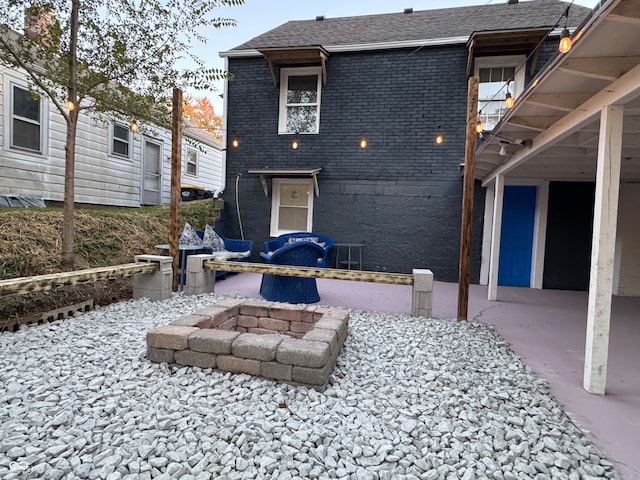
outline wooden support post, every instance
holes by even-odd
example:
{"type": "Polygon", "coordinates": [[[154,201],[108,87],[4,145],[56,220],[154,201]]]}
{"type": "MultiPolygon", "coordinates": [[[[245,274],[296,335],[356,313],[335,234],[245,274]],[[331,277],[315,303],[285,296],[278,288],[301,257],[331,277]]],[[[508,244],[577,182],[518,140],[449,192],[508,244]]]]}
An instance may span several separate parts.
{"type": "Polygon", "coordinates": [[[182,91],[178,88],[174,88],[173,93],[172,116],[172,137],[171,160],[171,185],[170,208],[169,249],[169,254],[173,259],[173,279],[172,283],[174,292],[178,289],[179,259],[179,237],[181,186],[182,116],[183,105],[182,100],[182,91]]]}
{"type": "Polygon", "coordinates": [[[478,77],[470,77],[468,84],[468,99],[466,119],[466,134],[465,157],[462,211],[462,220],[460,242],[459,277],[458,302],[458,309],[457,316],[458,320],[467,320],[470,273],[470,254],[473,212],[473,204],[475,173],[475,155],[477,134],[476,129],[478,110],[478,93],[479,81],[478,77]]]}
{"type": "Polygon", "coordinates": [[[493,217],[491,239],[491,252],[489,270],[488,295],[488,301],[495,301],[497,298],[498,275],[499,267],[499,260],[502,216],[504,188],[504,175],[499,175],[495,177],[494,197],[493,217]]]}
{"type": "Polygon", "coordinates": [[[603,395],[605,391],[607,368],[614,267],[614,260],[617,224],[620,178],[624,105],[608,105],[601,112],[597,168],[591,265],[587,320],[584,374],[584,387],[588,392],[603,395]]]}

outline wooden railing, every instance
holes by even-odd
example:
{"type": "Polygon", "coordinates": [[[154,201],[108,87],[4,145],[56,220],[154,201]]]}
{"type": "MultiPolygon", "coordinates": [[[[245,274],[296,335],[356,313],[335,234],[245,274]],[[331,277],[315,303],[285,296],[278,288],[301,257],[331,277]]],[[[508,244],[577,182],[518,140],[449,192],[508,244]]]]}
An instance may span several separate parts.
{"type": "Polygon", "coordinates": [[[414,281],[413,275],[408,274],[337,269],[295,266],[286,266],[245,262],[235,262],[208,260],[204,262],[203,268],[209,270],[218,270],[239,273],[246,272],[264,274],[272,274],[308,278],[318,278],[344,280],[403,285],[413,285],[414,281]]]}
{"type": "Polygon", "coordinates": [[[0,296],[20,295],[28,293],[46,291],[57,287],[73,285],[120,277],[132,276],[138,273],[151,273],[159,270],[159,264],[155,263],[131,263],[115,266],[103,267],[60,273],[0,280],[0,296]]]}

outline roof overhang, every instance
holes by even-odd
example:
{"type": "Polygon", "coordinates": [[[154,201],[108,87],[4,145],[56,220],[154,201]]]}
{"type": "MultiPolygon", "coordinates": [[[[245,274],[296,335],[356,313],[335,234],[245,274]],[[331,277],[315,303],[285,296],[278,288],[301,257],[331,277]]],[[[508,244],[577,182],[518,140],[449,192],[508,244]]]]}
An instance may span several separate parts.
{"type": "Polygon", "coordinates": [[[312,177],[314,184],[314,191],[317,198],[319,195],[319,190],[317,178],[318,173],[323,169],[319,167],[320,168],[306,169],[254,169],[248,170],[248,174],[259,174],[265,196],[268,197],[269,193],[267,178],[272,177],[312,177]]]}
{"type": "Polygon", "coordinates": [[[468,54],[467,67],[467,77],[471,76],[473,61],[474,57],[486,54],[498,53],[504,55],[509,52],[533,52],[533,59],[531,65],[531,74],[535,72],[537,64],[541,42],[547,37],[552,29],[546,28],[507,30],[474,32],[470,37],[467,43],[468,54]]]}
{"type": "Polygon", "coordinates": [[[310,46],[306,47],[272,48],[259,49],[258,52],[267,60],[274,85],[278,86],[278,78],[275,72],[275,65],[314,64],[320,64],[322,71],[323,86],[327,84],[327,73],[326,64],[329,54],[322,46],[310,46]]]}
{"type": "Polygon", "coordinates": [[[572,49],[564,55],[557,54],[543,71],[538,74],[493,131],[485,134],[476,152],[475,175],[485,186],[491,184],[499,174],[509,179],[534,179],[576,181],[594,181],[600,137],[600,114],[607,105],[624,105],[624,110],[621,181],[640,182],[640,50],[640,0],[607,0],[574,35],[572,49]]]}

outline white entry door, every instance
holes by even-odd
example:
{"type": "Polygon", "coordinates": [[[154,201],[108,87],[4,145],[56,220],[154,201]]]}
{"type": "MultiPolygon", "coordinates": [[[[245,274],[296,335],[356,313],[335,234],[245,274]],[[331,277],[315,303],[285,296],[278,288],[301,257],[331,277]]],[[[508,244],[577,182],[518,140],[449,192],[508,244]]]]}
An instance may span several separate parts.
{"type": "Polygon", "coordinates": [[[161,157],[161,145],[145,138],[144,144],[143,179],[143,186],[142,205],[161,205],[162,166],[161,157]]]}

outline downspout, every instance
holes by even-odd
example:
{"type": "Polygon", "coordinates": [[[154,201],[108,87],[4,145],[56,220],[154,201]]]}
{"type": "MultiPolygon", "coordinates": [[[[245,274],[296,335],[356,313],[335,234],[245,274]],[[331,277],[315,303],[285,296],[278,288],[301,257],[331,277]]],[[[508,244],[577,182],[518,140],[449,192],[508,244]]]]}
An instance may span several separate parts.
{"type": "MultiPolygon", "coordinates": [[[[223,97],[223,126],[222,139],[223,143],[222,154],[222,191],[223,193],[226,189],[227,155],[228,135],[228,78],[224,78],[223,97]]],[[[228,57],[224,57],[224,71],[228,73],[228,57]]]]}

